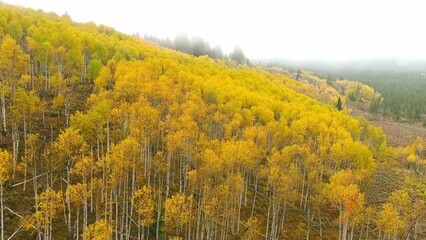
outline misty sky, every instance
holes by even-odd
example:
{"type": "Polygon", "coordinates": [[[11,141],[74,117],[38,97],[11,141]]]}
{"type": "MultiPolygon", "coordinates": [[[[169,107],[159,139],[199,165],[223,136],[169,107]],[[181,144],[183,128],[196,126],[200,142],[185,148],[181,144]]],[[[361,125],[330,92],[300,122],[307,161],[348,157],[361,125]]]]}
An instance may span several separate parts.
{"type": "Polygon", "coordinates": [[[62,14],[67,11],[76,22],[90,21],[111,26],[122,32],[130,34],[139,32],[141,36],[148,34],[163,38],[168,37],[172,39],[179,33],[202,37],[212,45],[221,45],[225,52],[229,52],[236,46],[241,46],[249,58],[325,58],[329,59],[379,57],[426,58],[426,33],[424,24],[426,23],[426,2],[414,0],[387,1],[371,0],[264,0],[260,1],[202,0],[171,0],[133,1],[129,0],[111,1],[69,0],[2,0],[5,2],[62,14]]]}

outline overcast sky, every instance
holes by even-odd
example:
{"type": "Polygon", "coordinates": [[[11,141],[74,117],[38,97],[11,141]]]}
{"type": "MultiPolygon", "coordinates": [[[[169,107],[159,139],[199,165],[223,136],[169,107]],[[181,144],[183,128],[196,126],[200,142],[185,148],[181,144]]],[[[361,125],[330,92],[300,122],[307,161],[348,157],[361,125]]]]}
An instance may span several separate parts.
{"type": "Polygon", "coordinates": [[[67,11],[74,21],[81,22],[91,21],[111,26],[122,32],[130,34],[139,32],[141,36],[148,34],[164,38],[168,37],[172,39],[179,33],[202,37],[212,45],[221,45],[225,52],[229,52],[236,46],[241,46],[249,58],[324,58],[328,59],[380,57],[426,58],[426,2],[419,0],[382,1],[378,0],[290,0],[235,1],[229,0],[140,0],[101,1],[79,0],[2,0],[5,2],[62,14],[67,11]]]}

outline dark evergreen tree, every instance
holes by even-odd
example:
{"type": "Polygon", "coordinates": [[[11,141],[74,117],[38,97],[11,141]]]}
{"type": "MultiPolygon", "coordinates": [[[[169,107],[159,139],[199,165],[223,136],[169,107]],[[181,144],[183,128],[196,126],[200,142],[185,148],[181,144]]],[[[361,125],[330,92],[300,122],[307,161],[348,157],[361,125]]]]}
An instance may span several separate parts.
{"type": "Polygon", "coordinates": [[[339,96],[336,106],[336,107],[340,112],[343,108],[341,99],[339,96]]]}
{"type": "Polygon", "coordinates": [[[294,79],[298,81],[300,79],[301,75],[301,69],[299,68],[297,72],[296,79],[294,79]]]}

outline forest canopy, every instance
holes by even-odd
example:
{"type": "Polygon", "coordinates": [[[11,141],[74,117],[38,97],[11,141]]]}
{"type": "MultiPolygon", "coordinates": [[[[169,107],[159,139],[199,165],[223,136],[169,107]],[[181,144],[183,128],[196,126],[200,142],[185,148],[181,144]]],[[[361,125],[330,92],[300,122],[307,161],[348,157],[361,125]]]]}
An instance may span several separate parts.
{"type": "MultiPolygon", "coordinates": [[[[371,126],[364,118],[356,119],[328,104],[319,102],[304,94],[312,89],[281,74],[225,59],[213,59],[207,56],[197,57],[168,49],[120,33],[109,27],[92,23],[76,24],[68,17],[0,4],[0,79],[1,121],[0,182],[1,240],[14,235],[21,239],[29,236],[40,239],[127,239],[131,238],[194,239],[222,239],[299,238],[303,236],[329,234],[344,240],[352,234],[362,236],[370,221],[369,210],[362,187],[375,171],[378,163],[394,156],[394,150],[386,146],[386,138],[381,129],[371,126]]],[[[388,236],[401,236],[410,230],[408,226],[391,227],[384,221],[375,224],[374,234],[382,230],[388,236]]],[[[384,207],[382,214],[394,213],[396,204],[384,207]]],[[[414,216],[405,216],[414,221],[418,219],[414,216]]]]}

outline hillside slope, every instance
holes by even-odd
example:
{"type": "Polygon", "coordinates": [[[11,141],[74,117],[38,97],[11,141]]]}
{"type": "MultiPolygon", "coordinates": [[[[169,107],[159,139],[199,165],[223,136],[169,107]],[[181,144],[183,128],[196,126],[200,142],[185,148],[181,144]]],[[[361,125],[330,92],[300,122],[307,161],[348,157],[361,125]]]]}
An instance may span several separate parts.
{"type": "Polygon", "coordinates": [[[411,232],[408,221],[418,221],[416,214],[404,220],[404,224],[390,229],[386,222],[372,220],[362,188],[374,172],[378,161],[383,161],[392,153],[381,130],[334,108],[304,95],[306,86],[283,75],[222,60],[213,60],[204,56],[198,58],[156,46],[117,32],[109,27],[74,23],[67,17],[1,4],[0,9],[1,142],[0,163],[0,182],[1,238],[32,239],[302,239],[348,239],[354,236],[365,237],[365,226],[371,227],[370,236],[401,236],[411,232]]]}

